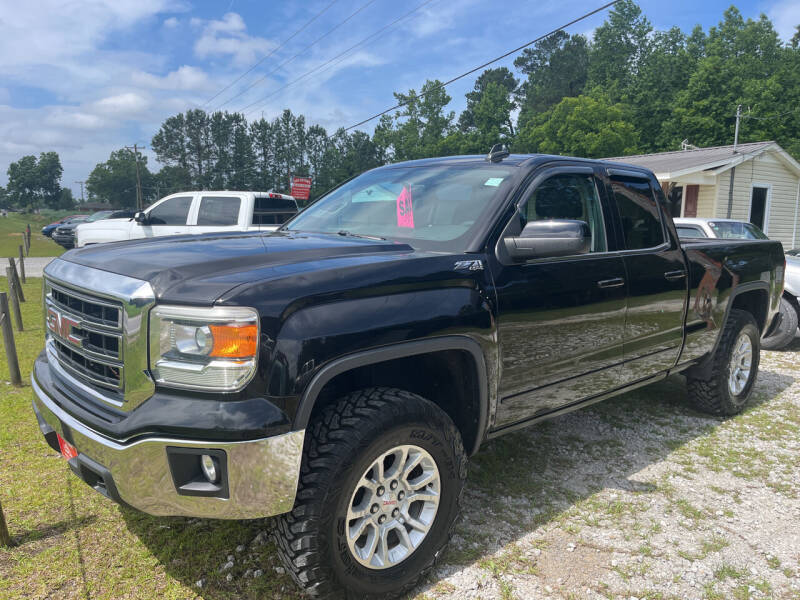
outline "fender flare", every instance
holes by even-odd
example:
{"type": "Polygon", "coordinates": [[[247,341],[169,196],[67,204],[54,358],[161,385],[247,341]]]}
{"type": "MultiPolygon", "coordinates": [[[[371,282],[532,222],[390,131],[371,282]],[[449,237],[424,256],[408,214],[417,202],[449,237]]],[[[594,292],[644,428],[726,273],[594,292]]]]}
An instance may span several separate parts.
{"type": "Polygon", "coordinates": [[[737,296],[749,292],[757,290],[763,290],[767,295],[767,305],[766,309],[764,331],[766,331],[769,326],[768,318],[769,314],[770,288],[769,283],[759,280],[740,284],[733,288],[726,304],[723,319],[718,331],[713,347],[703,359],[696,365],[692,368],[702,371],[709,367],[713,357],[716,353],[722,336],[722,331],[729,318],[730,311],[737,296]]]}
{"type": "Polygon", "coordinates": [[[304,389],[294,418],[293,429],[303,429],[307,427],[316,401],[321,391],[328,382],[336,376],[359,367],[417,355],[450,350],[466,351],[472,356],[476,369],[479,393],[478,400],[479,410],[477,432],[473,447],[467,450],[469,455],[475,454],[485,436],[488,418],[489,387],[484,353],[479,344],[472,338],[462,335],[448,335],[414,341],[399,343],[348,354],[333,360],[321,367],[304,389]]]}

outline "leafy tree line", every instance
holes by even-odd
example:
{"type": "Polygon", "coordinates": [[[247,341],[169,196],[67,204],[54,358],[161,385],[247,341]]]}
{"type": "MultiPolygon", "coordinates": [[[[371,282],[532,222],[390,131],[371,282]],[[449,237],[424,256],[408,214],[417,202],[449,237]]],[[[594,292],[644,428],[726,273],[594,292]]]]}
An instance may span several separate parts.
{"type": "Polygon", "coordinates": [[[53,151],[41,153],[39,157],[32,155],[24,156],[17,161],[11,163],[7,169],[8,181],[6,188],[0,187],[0,205],[30,210],[41,208],[61,209],[70,208],[75,204],[70,188],[61,188],[61,181],[63,170],[58,154],[53,151]]]}
{"type": "MultiPolygon", "coordinates": [[[[774,139],[797,158],[800,153],[800,26],[790,43],[782,44],[769,18],[745,19],[733,5],[723,13],[720,23],[706,31],[698,26],[688,33],[677,27],[656,31],[633,0],[622,0],[590,39],[580,34],[557,33],[524,50],[514,62],[515,71],[504,67],[484,70],[466,96],[466,106],[458,116],[447,108],[452,100],[439,80],[427,80],[420,90],[394,93],[401,109],[381,117],[372,133],[338,130],[331,133],[286,109],[279,117],[248,122],[242,114],[193,110],[167,118],[150,142],[162,169],[150,172],[145,156],[138,157],[146,202],[182,189],[227,189],[288,191],[289,174],[313,177],[312,199],[351,176],[384,163],[444,155],[486,153],[494,143],[508,143],[513,151],[603,157],[679,149],[683,139],[697,146],[732,144],[736,106],[745,108],[740,133],[740,142],[774,139]]],[[[86,181],[89,196],[127,206],[135,206],[136,158],[131,150],[114,151],[107,162],[98,164],[86,181]]],[[[13,190],[10,167],[8,195],[54,202],[53,188],[45,184],[34,191],[20,184],[26,179],[15,176],[13,190]]],[[[34,167],[15,167],[26,173],[34,167]]]]}

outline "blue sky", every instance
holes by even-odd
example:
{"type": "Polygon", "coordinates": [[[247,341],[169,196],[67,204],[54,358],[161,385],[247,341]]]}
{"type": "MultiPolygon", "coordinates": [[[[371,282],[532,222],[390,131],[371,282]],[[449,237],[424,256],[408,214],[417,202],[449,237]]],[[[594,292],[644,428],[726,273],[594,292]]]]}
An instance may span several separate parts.
{"type": "MultiPolygon", "coordinates": [[[[241,0],[194,2],[187,0],[28,0],[0,0],[0,185],[5,184],[8,164],[24,155],[56,149],[64,167],[63,184],[80,193],[76,180],[85,180],[96,163],[106,159],[111,151],[134,142],[147,144],[165,117],[192,108],[240,110],[247,106],[248,118],[273,117],[286,107],[331,130],[352,124],[394,103],[392,92],[419,88],[426,78],[447,79],[542,34],[603,3],[583,0],[430,0],[424,7],[327,68],[279,91],[280,87],[329,60],[426,0],[338,0],[307,28],[234,85],[209,103],[209,99],[280,44],[332,0],[285,1],[241,0]],[[354,17],[307,51],[303,49],[366,4],[354,17]],[[260,78],[260,82],[237,98],[224,102],[260,78]]],[[[718,22],[729,0],[642,0],[640,6],[657,29],[677,25],[688,31],[697,23],[707,29],[718,22]]],[[[800,21],[799,0],[749,0],[735,4],[747,18],[767,13],[785,40],[800,21]]],[[[463,95],[472,87],[474,76],[448,87],[456,113],[464,106],[463,95]]],[[[569,29],[589,35],[605,19],[602,13],[569,29]]],[[[150,168],[159,167],[150,153],[150,168]]],[[[513,57],[499,63],[512,67],[513,57]]],[[[372,132],[373,123],[362,127],[372,132]]]]}

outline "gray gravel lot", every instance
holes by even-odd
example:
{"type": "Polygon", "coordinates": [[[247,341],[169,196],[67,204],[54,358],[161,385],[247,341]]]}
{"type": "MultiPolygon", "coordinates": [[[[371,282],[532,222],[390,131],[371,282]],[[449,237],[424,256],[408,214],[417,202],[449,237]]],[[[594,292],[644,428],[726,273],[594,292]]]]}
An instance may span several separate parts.
{"type": "Polygon", "coordinates": [[[620,598],[655,599],[800,598],[800,366],[800,339],[784,352],[764,352],[753,404],[744,414],[727,420],[696,413],[687,404],[684,378],[679,376],[489,443],[472,462],[463,501],[464,517],[443,561],[413,597],[417,599],[514,598],[620,598]]]}
{"type": "MultiPolygon", "coordinates": [[[[52,261],[56,257],[25,257],[24,262],[26,277],[43,277],[43,271],[47,264],[52,261]]],[[[6,267],[7,265],[7,259],[3,259],[6,267]]]]}

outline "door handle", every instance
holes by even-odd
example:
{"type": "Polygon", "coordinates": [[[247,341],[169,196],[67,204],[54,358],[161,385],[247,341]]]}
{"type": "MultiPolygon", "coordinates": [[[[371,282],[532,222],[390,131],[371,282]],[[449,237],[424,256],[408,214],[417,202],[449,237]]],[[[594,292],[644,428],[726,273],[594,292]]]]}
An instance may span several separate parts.
{"type": "Polygon", "coordinates": [[[686,272],[682,270],[666,272],[664,274],[664,278],[670,281],[682,279],[686,276],[686,272]]]}
{"type": "Polygon", "coordinates": [[[598,287],[604,289],[611,288],[615,288],[624,286],[625,282],[623,278],[613,278],[611,279],[598,281],[597,284],[598,287]]]}

